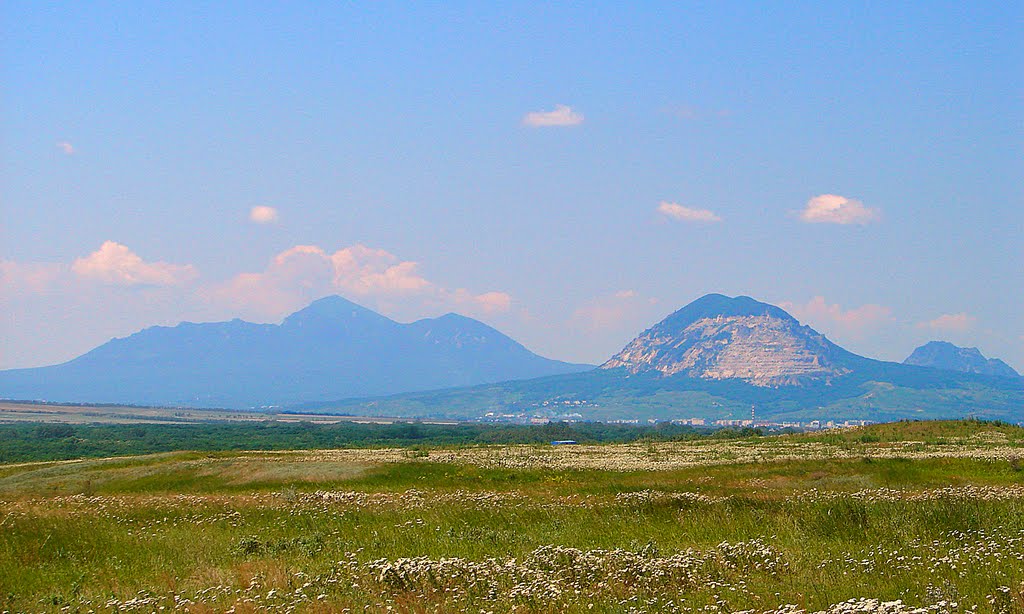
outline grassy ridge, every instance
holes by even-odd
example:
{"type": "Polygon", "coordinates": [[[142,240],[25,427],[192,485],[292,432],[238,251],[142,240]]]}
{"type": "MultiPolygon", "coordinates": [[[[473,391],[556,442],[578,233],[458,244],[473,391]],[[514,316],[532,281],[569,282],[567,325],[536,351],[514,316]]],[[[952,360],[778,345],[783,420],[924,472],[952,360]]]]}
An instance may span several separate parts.
{"type": "MultiPolygon", "coordinates": [[[[445,449],[409,449],[386,456],[373,448],[332,454],[296,452],[179,452],[129,458],[0,467],[0,611],[114,610],[267,611],[467,611],[692,611],[771,611],[786,603],[815,610],[853,598],[899,599],[922,607],[946,601],[945,612],[1019,612],[1024,606],[1024,472],[1016,457],[1024,441],[1018,427],[980,423],[904,423],[847,431],[769,438],[581,448],[565,452],[569,457],[607,450],[643,460],[687,453],[707,462],[660,471],[507,466],[495,447],[443,462],[445,449]],[[733,454],[792,445],[808,451],[806,457],[729,464],[733,454]],[[891,456],[893,448],[937,455],[917,458],[891,456]],[[820,457],[821,449],[843,452],[844,457],[820,457]]],[[[535,446],[536,456],[550,452],[551,446],[535,446]]]]}
{"type": "Polygon", "coordinates": [[[378,398],[302,404],[297,409],[340,412],[362,415],[475,418],[485,411],[533,413],[544,409],[546,403],[564,401],[585,401],[586,405],[572,406],[588,420],[602,420],[642,418],[668,419],[695,417],[710,419],[743,418],[754,404],[760,417],[791,421],[864,419],[881,420],[954,418],[969,415],[990,419],[1019,420],[1024,402],[1024,379],[984,376],[859,358],[853,372],[829,381],[799,386],[765,387],[734,379],[716,380],[691,377],[687,375],[663,376],[659,373],[630,374],[621,369],[601,369],[556,376],[451,389],[414,392],[378,398]]]}

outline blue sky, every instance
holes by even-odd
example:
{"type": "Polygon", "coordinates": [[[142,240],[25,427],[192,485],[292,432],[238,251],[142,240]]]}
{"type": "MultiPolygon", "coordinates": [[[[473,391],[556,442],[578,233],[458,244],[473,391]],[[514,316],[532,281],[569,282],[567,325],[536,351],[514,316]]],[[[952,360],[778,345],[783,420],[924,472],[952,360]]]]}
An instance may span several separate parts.
{"type": "Polygon", "coordinates": [[[506,5],[468,4],[76,3],[5,2],[1,8],[0,239],[0,368],[64,361],[104,341],[155,324],[240,318],[272,322],[320,295],[335,292],[403,321],[454,311],[481,318],[548,357],[600,362],[653,322],[706,292],[745,294],[783,306],[852,351],[898,361],[929,338],[976,346],[1024,371],[1024,56],[1020,39],[1024,13],[1021,3],[715,3],[506,5]]]}

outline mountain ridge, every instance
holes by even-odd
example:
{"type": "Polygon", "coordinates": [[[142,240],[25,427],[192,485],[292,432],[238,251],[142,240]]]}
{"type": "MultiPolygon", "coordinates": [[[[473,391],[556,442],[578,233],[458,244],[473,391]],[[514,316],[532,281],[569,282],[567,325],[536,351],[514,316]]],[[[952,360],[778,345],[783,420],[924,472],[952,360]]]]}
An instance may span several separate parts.
{"type": "Polygon", "coordinates": [[[651,369],[666,375],[682,374],[709,379],[738,379],[760,386],[796,385],[809,380],[833,378],[851,372],[853,363],[863,359],[841,348],[810,327],[804,326],[781,308],[744,296],[732,298],[717,294],[708,294],[674,312],[639,335],[617,354],[600,366],[604,369],[624,368],[632,374],[651,369]]]}
{"type": "Polygon", "coordinates": [[[149,327],[126,337],[116,338],[68,362],[46,367],[0,371],[0,397],[63,401],[100,402],[240,408],[453,387],[570,372],[593,368],[542,358],[499,331],[477,320],[452,314],[401,324],[339,296],[322,298],[283,319],[280,324],[258,324],[238,320],[149,327]]]}
{"type": "Polygon", "coordinates": [[[391,415],[417,417],[505,417],[511,419],[540,418],[598,420],[750,419],[752,409],[761,420],[863,419],[872,421],[973,416],[1014,420],[1024,418],[1024,380],[937,369],[872,359],[849,352],[780,308],[749,298],[712,294],[699,298],[642,332],[596,370],[465,388],[302,406],[304,410],[336,411],[358,415],[391,415]],[[739,371],[736,364],[758,367],[739,371]]]}
{"type": "Polygon", "coordinates": [[[744,419],[752,415],[780,420],[839,419],[886,420],[975,416],[1018,421],[1024,414],[1024,378],[1011,378],[876,360],[849,352],[778,307],[749,298],[712,294],[699,298],[645,330],[599,368],[545,360],[484,323],[454,313],[400,324],[337,296],[318,301],[275,324],[255,324],[239,320],[150,328],[101,346],[70,362],[46,368],[0,372],[0,396],[11,398],[221,407],[276,406],[360,415],[481,419],[498,416],[607,420],[744,419]],[[120,391],[122,398],[96,398],[97,387],[120,391]],[[244,397],[232,396],[225,382],[245,391],[244,397]],[[41,390],[47,384],[48,395],[26,394],[21,390],[41,390]],[[159,379],[152,376],[153,364],[163,365],[159,379]],[[393,350],[388,355],[374,354],[381,346],[393,350]],[[301,377],[288,370],[303,365],[301,377]]]}
{"type": "Polygon", "coordinates": [[[1002,360],[995,358],[986,358],[977,347],[960,347],[946,341],[930,341],[914,350],[903,362],[903,364],[922,366],[951,371],[965,372],[1004,377],[1021,377],[1020,373],[1002,360]]]}

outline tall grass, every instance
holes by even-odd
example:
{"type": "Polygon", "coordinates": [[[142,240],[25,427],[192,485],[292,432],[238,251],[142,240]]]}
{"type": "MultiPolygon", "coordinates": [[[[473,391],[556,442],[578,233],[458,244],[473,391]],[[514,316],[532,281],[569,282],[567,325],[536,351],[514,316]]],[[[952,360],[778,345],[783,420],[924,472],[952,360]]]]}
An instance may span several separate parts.
{"type": "Polygon", "coordinates": [[[0,474],[0,611],[208,609],[332,611],[347,607],[383,611],[457,611],[471,608],[498,611],[620,611],[771,610],[785,603],[819,610],[850,598],[870,597],[925,606],[947,601],[947,611],[1011,612],[1020,607],[1024,568],[1024,476],[1009,460],[861,458],[824,461],[798,460],[647,471],[512,469],[411,459],[403,463],[341,465],[294,455],[181,454],[65,465],[10,467],[0,474]],[[677,578],[681,564],[693,582],[677,578]],[[659,572],[674,580],[656,583],[659,572]]]}

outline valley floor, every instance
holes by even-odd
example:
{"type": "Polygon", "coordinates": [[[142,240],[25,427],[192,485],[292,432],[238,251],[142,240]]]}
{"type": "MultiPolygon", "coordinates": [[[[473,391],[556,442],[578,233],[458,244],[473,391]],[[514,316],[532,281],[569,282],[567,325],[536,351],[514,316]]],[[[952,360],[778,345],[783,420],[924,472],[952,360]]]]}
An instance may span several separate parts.
{"type": "Polygon", "coordinates": [[[0,465],[0,611],[156,611],[595,612],[1024,612],[1024,436],[1019,428],[975,423],[910,423],[831,433],[721,441],[666,442],[593,446],[510,446],[293,452],[181,452],[113,459],[0,465]]]}

